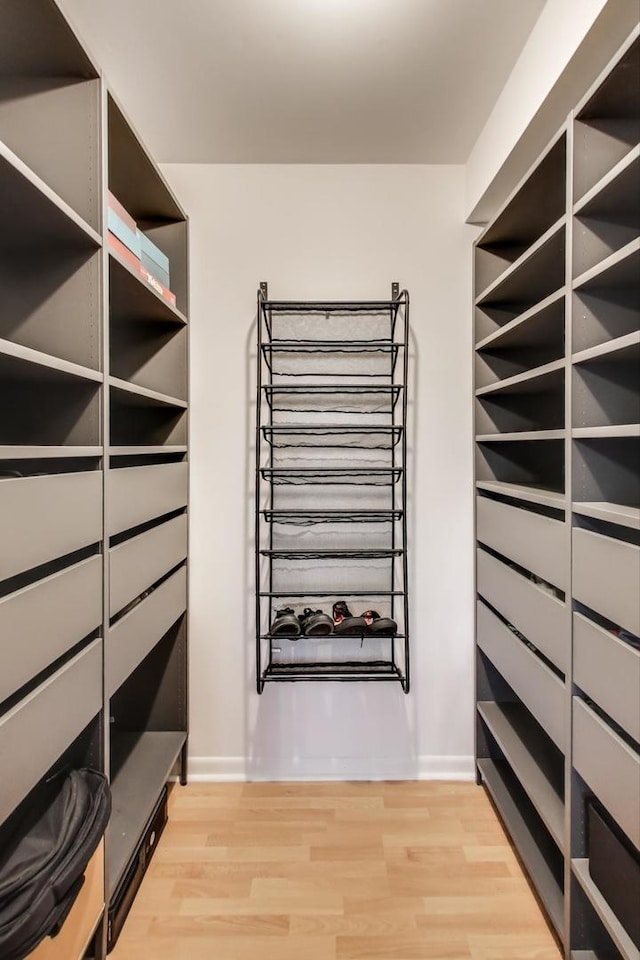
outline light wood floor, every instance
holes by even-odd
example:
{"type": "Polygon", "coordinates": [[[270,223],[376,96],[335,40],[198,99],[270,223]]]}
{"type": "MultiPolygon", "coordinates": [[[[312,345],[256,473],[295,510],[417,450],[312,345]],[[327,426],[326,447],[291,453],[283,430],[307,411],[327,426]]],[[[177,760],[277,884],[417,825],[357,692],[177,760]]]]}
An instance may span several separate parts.
{"type": "Polygon", "coordinates": [[[171,799],[171,817],[112,958],[116,960],[560,960],[560,953],[483,790],[472,783],[406,783],[241,784],[176,786],[171,799]]]}

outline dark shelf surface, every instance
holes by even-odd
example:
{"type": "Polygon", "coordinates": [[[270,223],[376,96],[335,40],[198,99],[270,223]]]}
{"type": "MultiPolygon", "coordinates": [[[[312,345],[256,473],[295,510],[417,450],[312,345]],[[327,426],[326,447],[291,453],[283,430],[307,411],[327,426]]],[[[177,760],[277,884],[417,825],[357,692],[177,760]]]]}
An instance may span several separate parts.
{"type": "Polygon", "coordinates": [[[306,383],[299,385],[264,385],[263,389],[268,403],[272,410],[288,412],[324,412],[370,414],[389,414],[394,410],[403,387],[399,384],[385,385],[363,383],[343,385],[339,383],[327,384],[306,383]]]}
{"type": "Polygon", "coordinates": [[[283,635],[261,634],[259,639],[280,642],[284,640],[297,643],[305,640],[313,643],[330,639],[339,641],[344,640],[352,641],[386,640],[404,640],[406,635],[402,633],[397,633],[392,636],[377,636],[368,632],[342,636],[338,634],[330,634],[323,636],[307,636],[302,634],[297,637],[283,635]]]}
{"type": "Polygon", "coordinates": [[[111,731],[111,785],[113,808],[109,829],[107,857],[108,897],[112,896],[122,877],[163,787],[169,778],[186,739],[186,733],[157,731],[135,732],[111,731]]]}

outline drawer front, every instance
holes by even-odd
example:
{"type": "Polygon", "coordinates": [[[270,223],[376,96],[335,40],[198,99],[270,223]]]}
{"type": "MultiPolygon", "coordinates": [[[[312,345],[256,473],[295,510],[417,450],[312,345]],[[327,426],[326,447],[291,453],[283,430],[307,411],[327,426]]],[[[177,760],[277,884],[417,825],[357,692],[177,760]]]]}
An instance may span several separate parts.
{"type": "Polygon", "coordinates": [[[102,472],[96,471],[0,480],[0,527],[2,534],[0,545],[0,581],[97,542],[102,539],[102,472]]]}
{"type": "Polygon", "coordinates": [[[109,522],[109,535],[116,534],[183,507],[187,504],[188,494],[188,463],[182,463],[159,464],[110,470],[108,477],[111,507],[109,522]]]}
{"type": "Polygon", "coordinates": [[[569,553],[565,523],[511,505],[480,496],[477,500],[477,538],[483,543],[562,590],[567,591],[569,568],[569,553]]]}
{"type": "Polygon", "coordinates": [[[573,595],[581,603],[636,635],[640,635],[640,547],[580,528],[573,528],[573,595]]]}
{"type": "Polygon", "coordinates": [[[573,697],[573,752],[575,768],[636,847],[640,850],[640,757],[599,717],[581,699],[573,697]]]}
{"type": "Polygon", "coordinates": [[[574,613],[574,682],[631,736],[640,743],[640,652],[579,613],[574,613]]]}
{"type": "Polygon", "coordinates": [[[102,664],[101,641],[97,639],[0,718],[0,770],[10,772],[10,776],[4,776],[0,793],[0,824],[9,815],[39,781],[44,773],[60,756],[99,711],[102,705],[102,664]]]}
{"type": "Polygon", "coordinates": [[[482,603],[477,603],[477,631],[478,645],[559,748],[564,752],[565,738],[564,703],[564,685],[552,671],[533,653],[482,603]]]}
{"type": "Polygon", "coordinates": [[[87,560],[72,566],[0,600],[0,701],[4,700],[98,627],[102,621],[102,556],[94,556],[87,560]]]}
{"type": "Polygon", "coordinates": [[[108,692],[110,697],[130,675],[187,608],[186,569],[181,568],[124,616],[109,631],[106,655],[106,675],[108,692]]]}
{"type": "Polygon", "coordinates": [[[183,560],[187,554],[187,515],[181,515],[117,546],[110,550],[110,612],[112,616],[183,560]]]}
{"type": "Polygon", "coordinates": [[[479,548],[477,552],[477,591],[563,672],[566,672],[569,646],[569,615],[566,605],[505,564],[479,548]]]}

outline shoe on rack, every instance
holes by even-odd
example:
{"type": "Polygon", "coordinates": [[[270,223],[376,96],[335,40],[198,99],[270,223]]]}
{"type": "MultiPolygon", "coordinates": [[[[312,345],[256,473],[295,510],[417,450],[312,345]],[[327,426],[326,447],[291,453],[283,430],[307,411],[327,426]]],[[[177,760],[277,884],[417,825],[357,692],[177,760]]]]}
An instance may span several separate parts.
{"type": "Polygon", "coordinates": [[[334,626],[332,618],[321,610],[313,610],[310,608],[305,608],[302,614],[297,615],[300,623],[303,635],[312,637],[325,636],[329,635],[333,632],[334,626]]]}
{"type": "Polygon", "coordinates": [[[333,617],[334,633],[343,636],[362,635],[366,633],[367,626],[364,617],[358,616],[353,616],[345,601],[339,601],[333,604],[333,617]]]}
{"type": "Polygon", "coordinates": [[[370,634],[375,636],[390,637],[395,636],[397,632],[397,624],[395,620],[387,617],[381,617],[377,611],[369,610],[362,614],[370,634]]]}
{"type": "Polygon", "coordinates": [[[275,636],[288,637],[292,639],[296,639],[302,634],[301,625],[292,608],[287,607],[276,611],[275,617],[270,628],[270,635],[275,636]]]}

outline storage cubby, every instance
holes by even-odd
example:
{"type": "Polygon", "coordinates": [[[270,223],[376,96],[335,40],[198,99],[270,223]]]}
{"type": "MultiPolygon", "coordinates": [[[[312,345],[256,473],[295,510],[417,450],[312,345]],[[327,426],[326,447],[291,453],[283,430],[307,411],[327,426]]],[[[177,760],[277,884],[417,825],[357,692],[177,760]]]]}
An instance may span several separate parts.
{"type": "Polygon", "coordinates": [[[638,87],[638,77],[640,70],[640,42],[637,35],[631,37],[626,46],[595,90],[589,93],[581,105],[577,108],[574,129],[574,198],[577,202],[583,197],[614,169],[640,141],[640,91],[638,87]]]}
{"type": "Polygon", "coordinates": [[[640,236],[640,192],[637,187],[640,176],[640,145],[634,148],[609,174],[607,180],[593,196],[589,194],[574,208],[573,277],[579,276],[629,244],[640,236]]]}
{"type": "Polygon", "coordinates": [[[110,702],[110,772],[112,784],[113,806],[112,818],[108,833],[107,858],[107,874],[108,894],[112,897],[124,875],[130,860],[163,787],[176,767],[185,747],[187,724],[186,686],[184,663],[186,652],[186,618],[180,615],[164,634],[158,634],[150,651],[112,696],[110,702]]]}
{"type": "Polygon", "coordinates": [[[482,388],[564,358],[565,350],[565,331],[564,324],[565,302],[564,295],[553,297],[546,306],[527,317],[518,319],[514,322],[491,332],[477,344],[475,360],[475,378],[476,388],[482,388]]]}
{"type": "Polygon", "coordinates": [[[178,327],[160,323],[135,322],[110,325],[110,368],[112,375],[119,379],[184,401],[187,394],[187,365],[186,361],[187,331],[184,326],[178,327]]]}
{"type": "Polygon", "coordinates": [[[160,173],[111,93],[108,98],[108,180],[109,188],[142,230],[170,260],[171,290],[176,296],[176,307],[182,314],[186,314],[188,305],[187,254],[187,224],[185,215],[160,173]]]}
{"type": "Polygon", "coordinates": [[[33,361],[32,355],[23,353],[9,354],[0,351],[0,444],[17,447],[22,444],[30,446],[47,445],[93,446],[101,444],[100,397],[100,377],[80,376],[67,372],[61,364],[61,369],[33,361]],[[42,416],[45,409],[48,416],[42,416]]]}
{"type": "Polygon", "coordinates": [[[100,230],[100,152],[99,145],[100,87],[98,70],[80,45],[56,4],[36,0],[22,0],[4,17],[0,41],[0,140],[34,173],[95,230],[100,230]],[[61,126],[66,134],[60,137],[61,126]]]}
{"type": "Polygon", "coordinates": [[[640,381],[638,375],[640,368],[640,341],[635,341],[625,346],[574,364],[573,377],[573,427],[612,427],[629,424],[640,424],[640,381]]]}
{"type": "Polygon", "coordinates": [[[487,442],[475,443],[475,464],[476,486],[487,490],[532,500],[540,498],[540,502],[556,505],[563,500],[565,481],[564,458],[564,440],[559,439],[531,441],[515,440],[497,443],[487,442]]]}
{"type": "Polygon", "coordinates": [[[517,379],[476,391],[476,431],[478,439],[490,434],[510,434],[563,429],[565,424],[564,391],[564,366],[532,378],[517,379]]]}
{"type": "Polygon", "coordinates": [[[187,440],[186,402],[173,401],[169,398],[150,396],[140,392],[130,390],[123,386],[112,386],[110,392],[111,446],[170,446],[175,444],[182,445],[187,440]]]}
{"type": "Polygon", "coordinates": [[[566,135],[564,131],[493,220],[490,226],[483,234],[476,247],[475,276],[475,292],[478,297],[552,227],[564,216],[566,205],[565,195],[566,135]]]}
{"type": "Polygon", "coordinates": [[[638,472],[640,461],[640,438],[625,438],[577,439],[573,444],[573,490],[574,510],[581,514],[630,526],[638,526],[640,519],[640,479],[638,472]]]}

